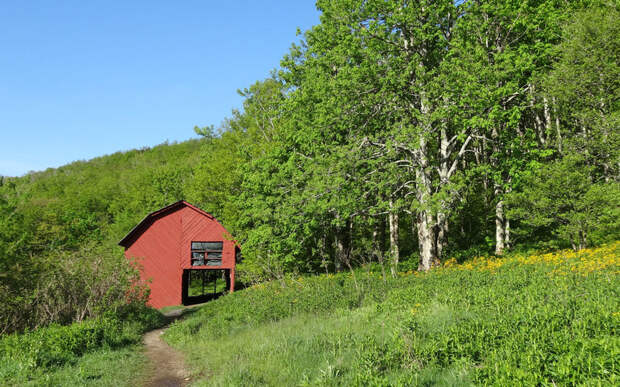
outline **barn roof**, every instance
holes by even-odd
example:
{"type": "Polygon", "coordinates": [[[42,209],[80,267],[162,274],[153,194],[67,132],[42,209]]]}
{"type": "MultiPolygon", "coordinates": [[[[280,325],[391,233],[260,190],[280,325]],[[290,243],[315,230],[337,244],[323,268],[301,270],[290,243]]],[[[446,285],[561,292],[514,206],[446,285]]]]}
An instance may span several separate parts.
{"type": "Polygon", "coordinates": [[[189,203],[184,200],[179,201],[174,203],[153,212],[149,214],[124,237],[118,244],[124,247],[129,247],[132,243],[136,236],[142,232],[151,225],[154,220],[182,207],[187,207],[211,219],[215,219],[212,215],[189,203]]]}

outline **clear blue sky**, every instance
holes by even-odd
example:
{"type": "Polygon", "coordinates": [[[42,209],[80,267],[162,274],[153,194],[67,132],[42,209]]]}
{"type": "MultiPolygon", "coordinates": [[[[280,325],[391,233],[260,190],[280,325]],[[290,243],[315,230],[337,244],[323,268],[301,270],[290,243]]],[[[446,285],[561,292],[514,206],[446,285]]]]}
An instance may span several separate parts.
{"type": "Polygon", "coordinates": [[[2,0],[0,4],[0,175],[14,176],[118,151],[154,145],[167,141],[181,141],[195,136],[192,127],[221,123],[233,108],[241,108],[242,98],[235,92],[269,76],[293,42],[299,39],[295,34],[297,27],[305,30],[318,23],[319,14],[313,0],[211,1],[38,1],[2,0]]]}

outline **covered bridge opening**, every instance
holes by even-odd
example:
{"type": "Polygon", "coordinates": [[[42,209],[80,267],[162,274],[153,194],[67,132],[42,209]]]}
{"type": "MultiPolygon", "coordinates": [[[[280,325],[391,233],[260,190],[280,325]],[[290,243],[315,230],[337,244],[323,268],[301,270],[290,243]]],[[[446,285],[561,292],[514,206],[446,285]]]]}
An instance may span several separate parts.
{"type": "Polygon", "coordinates": [[[184,306],[207,301],[217,298],[230,288],[230,270],[226,269],[191,269],[189,270],[183,270],[183,276],[182,297],[184,306]]]}

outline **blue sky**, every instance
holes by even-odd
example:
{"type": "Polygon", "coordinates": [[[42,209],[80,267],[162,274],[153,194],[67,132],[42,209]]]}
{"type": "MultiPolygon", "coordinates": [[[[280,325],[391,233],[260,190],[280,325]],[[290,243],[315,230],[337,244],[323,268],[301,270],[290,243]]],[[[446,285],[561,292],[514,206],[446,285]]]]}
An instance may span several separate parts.
{"type": "Polygon", "coordinates": [[[192,127],[221,123],[233,108],[241,108],[242,100],[236,91],[268,76],[293,43],[299,40],[295,33],[298,26],[303,31],[318,23],[319,14],[313,0],[205,1],[36,1],[4,0],[0,4],[0,175],[14,176],[118,151],[155,145],[167,141],[181,141],[195,136],[192,127]]]}

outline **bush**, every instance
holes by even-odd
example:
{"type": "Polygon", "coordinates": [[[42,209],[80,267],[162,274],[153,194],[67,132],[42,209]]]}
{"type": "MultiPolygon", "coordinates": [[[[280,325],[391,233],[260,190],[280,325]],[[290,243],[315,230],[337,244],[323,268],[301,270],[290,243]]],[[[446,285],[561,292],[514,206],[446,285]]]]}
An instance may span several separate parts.
{"type": "MultiPolygon", "coordinates": [[[[144,304],[148,297],[147,289],[139,285],[139,274],[116,249],[91,244],[83,247],[79,251],[55,254],[42,259],[38,267],[38,275],[31,278],[25,276],[19,279],[21,287],[19,290],[9,287],[0,296],[0,311],[3,316],[0,320],[0,332],[17,332],[29,328],[39,328],[53,323],[68,324],[90,318],[96,318],[109,313],[115,314],[117,310],[133,304],[144,304]],[[34,280],[34,285],[25,282],[34,280]]],[[[0,291],[5,290],[0,283],[0,291]]]]}
{"type": "Polygon", "coordinates": [[[116,348],[140,342],[144,332],[162,325],[165,318],[156,310],[141,305],[133,304],[119,309],[117,315],[110,312],[104,316],[79,322],[64,326],[54,323],[48,326],[20,334],[16,333],[2,337],[0,341],[0,381],[18,375],[27,375],[35,368],[47,369],[75,361],[79,356],[100,348],[116,348]]]}

